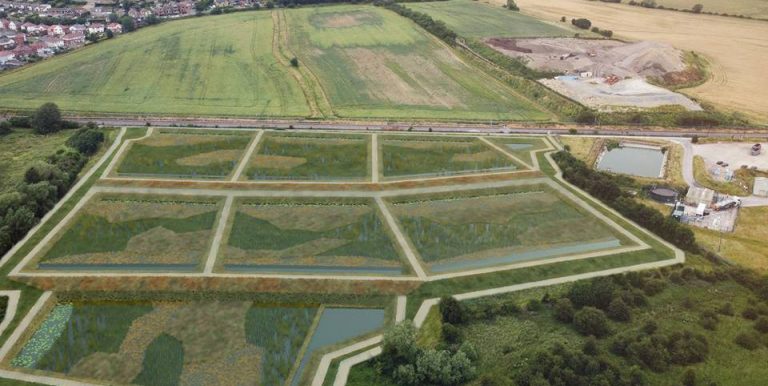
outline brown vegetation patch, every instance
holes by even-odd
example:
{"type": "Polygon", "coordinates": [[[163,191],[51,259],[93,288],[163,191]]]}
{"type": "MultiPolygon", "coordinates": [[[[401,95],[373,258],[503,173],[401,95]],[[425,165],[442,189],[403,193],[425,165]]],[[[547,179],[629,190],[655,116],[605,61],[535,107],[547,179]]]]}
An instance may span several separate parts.
{"type": "Polygon", "coordinates": [[[301,157],[270,155],[254,155],[250,162],[251,167],[278,169],[284,170],[291,169],[306,163],[306,159],[301,157]]]}
{"type": "Polygon", "coordinates": [[[205,166],[217,163],[231,161],[236,161],[240,156],[243,150],[235,149],[231,149],[229,150],[217,150],[215,151],[197,154],[187,157],[177,159],[175,163],[185,166],[205,166]]]}
{"type": "Polygon", "coordinates": [[[368,12],[350,12],[346,13],[335,13],[325,16],[321,16],[321,27],[326,28],[344,28],[353,27],[365,24],[376,18],[374,17],[376,16],[368,12]]]}
{"type": "Polygon", "coordinates": [[[270,205],[243,205],[238,209],[247,215],[267,221],[281,229],[299,229],[320,232],[330,230],[354,223],[362,216],[370,212],[372,208],[367,205],[298,205],[294,206],[270,205]]]}
{"type": "Polygon", "coordinates": [[[280,251],[258,250],[245,250],[229,246],[225,247],[226,263],[238,264],[281,265],[311,265],[352,267],[359,266],[400,266],[399,261],[360,256],[317,256],[324,252],[344,245],[349,241],[334,239],[318,239],[290,248],[280,251]]]}
{"type": "Polygon", "coordinates": [[[452,161],[457,162],[482,162],[494,160],[498,159],[500,156],[496,151],[492,150],[480,152],[474,153],[464,153],[456,154],[452,157],[452,161]]]}
{"type": "Polygon", "coordinates": [[[157,147],[178,146],[202,144],[221,141],[223,137],[214,135],[193,135],[187,134],[183,135],[169,134],[155,134],[146,139],[139,141],[142,145],[157,147]]]}
{"type": "Polygon", "coordinates": [[[104,217],[109,223],[123,222],[151,218],[166,218],[181,219],[209,212],[215,210],[217,204],[205,202],[191,202],[182,204],[166,202],[112,201],[100,200],[88,204],[83,211],[87,214],[104,217]]]}
{"type": "Polygon", "coordinates": [[[425,217],[441,223],[462,223],[479,222],[503,224],[509,222],[511,216],[535,213],[541,211],[548,211],[550,205],[558,203],[559,199],[556,195],[544,192],[525,192],[519,193],[450,200],[439,200],[400,204],[395,204],[393,214],[400,216],[414,216],[425,217]]]}

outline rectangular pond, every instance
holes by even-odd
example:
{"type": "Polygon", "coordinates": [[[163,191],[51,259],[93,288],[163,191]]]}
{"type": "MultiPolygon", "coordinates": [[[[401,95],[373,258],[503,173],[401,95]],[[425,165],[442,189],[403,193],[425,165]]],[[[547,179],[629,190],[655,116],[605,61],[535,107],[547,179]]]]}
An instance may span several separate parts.
{"type": "Polygon", "coordinates": [[[647,146],[627,145],[604,151],[598,161],[597,166],[598,170],[610,172],[650,178],[658,178],[663,177],[663,169],[665,158],[665,153],[659,148],[647,146]]]}

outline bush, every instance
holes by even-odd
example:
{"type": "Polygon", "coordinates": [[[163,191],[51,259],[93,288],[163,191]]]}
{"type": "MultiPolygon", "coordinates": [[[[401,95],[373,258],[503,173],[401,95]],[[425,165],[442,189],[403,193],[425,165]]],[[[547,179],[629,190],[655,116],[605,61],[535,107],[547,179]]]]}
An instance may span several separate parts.
{"type": "Polygon", "coordinates": [[[299,65],[299,62],[297,58],[296,57],[292,57],[290,60],[290,62],[291,66],[296,67],[300,66],[299,65]]]}
{"type": "Polygon", "coordinates": [[[585,341],[582,350],[583,353],[590,356],[595,356],[599,354],[599,346],[597,342],[597,339],[593,336],[589,336],[585,341]]]}
{"type": "Polygon", "coordinates": [[[561,298],[557,300],[554,306],[554,315],[557,320],[566,323],[572,323],[575,311],[572,303],[570,299],[566,298],[561,298]]]}
{"type": "Polygon", "coordinates": [[[735,313],[732,303],[729,302],[722,305],[722,306],[718,308],[718,313],[719,313],[726,316],[733,316],[735,313]]]}
{"type": "Polygon", "coordinates": [[[699,322],[701,326],[708,330],[715,330],[719,321],[718,317],[714,312],[710,311],[704,311],[700,316],[699,322]]]}
{"type": "Polygon", "coordinates": [[[440,299],[439,309],[443,322],[456,325],[464,323],[466,321],[466,317],[463,305],[457,300],[451,296],[445,296],[440,299]]]}
{"type": "Polygon", "coordinates": [[[755,330],[763,334],[768,333],[768,317],[763,316],[756,320],[756,321],[754,325],[755,330]]]}
{"type": "Polygon", "coordinates": [[[751,351],[755,350],[760,347],[759,338],[754,332],[742,332],[736,336],[734,342],[740,346],[746,349],[751,351]]]}
{"type": "Polygon", "coordinates": [[[461,340],[461,333],[460,329],[453,325],[449,323],[443,323],[442,328],[442,336],[445,341],[450,344],[458,344],[461,340]]]}
{"type": "Polygon", "coordinates": [[[745,319],[752,320],[756,320],[758,317],[758,313],[756,309],[752,307],[747,307],[742,313],[742,317],[745,319]]]}
{"type": "Polygon", "coordinates": [[[643,289],[645,293],[649,296],[653,296],[659,294],[664,290],[666,286],[666,282],[661,279],[649,279],[645,284],[643,289]]]}
{"type": "Polygon", "coordinates": [[[577,123],[584,124],[595,124],[597,121],[597,115],[593,112],[589,110],[582,110],[581,112],[576,115],[575,120],[577,123]]]}
{"type": "Polygon", "coordinates": [[[32,122],[30,117],[26,116],[16,116],[9,118],[9,120],[8,121],[12,127],[19,128],[32,128],[32,122]]]}
{"type": "Polygon", "coordinates": [[[631,320],[631,311],[629,307],[621,298],[616,298],[608,305],[608,316],[613,320],[621,322],[627,322],[631,320]]]}
{"type": "Polygon", "coordinates": [[[84,155],[92,155],[98,150],[99,146],[104,140],[104,134],[100,131],[88,128],[84,128],[79,130],[67,140],[66,144],[84,155]]]}
{"type": "Polygon", "coordinates": [[[530,299],[526,305],[526,310],[530,312],[537,312],[541,310],[543,306],[541,302],[537,299],[530,299]]]}
{"type": "Polygon", "coordinates": [[[683,375],[682,382],[683,386],[696,386],[697,384],[695,371],[693,369],[689,368],[690,369],[687,369],[683,375]]]}
{"type": "Polygon", "coordinates": [[[57,105],[49,102],[42,105],[38,108],[32,117],[31,122],[32,127],[37,134],[47,134],[56,132],[62,129],[63,123],[60,111],[57,105]]]}
{"type": "Polygon", "coordinates": [[[591,306],[602,309],[606,309],[612,300],[617,287],[614,283],[611,278],[601,277],[577,282],[572,285],[567,295],[575,307],[591,306]]]}
{"type": "Polygon", "coordinates": [[[4,122],[0,122],[0,135],[6,135],[12,132],[12,128],[11,124],[7,121],[2,121],[4,122]]]}
{"type": "Polygon", "coordinates": [[[610,331],[607,318],[603,311],[593,307],[585,307],[575,313],[573,320],[573,324],[576,330],[583,335],[587,336],[591,335],[599,338],[608,335],[610,331]]]}
{"type": "Polygon", "coordinates": [[[572,24],[573,25],[581,29],[585,29],[586,30],[590,28],[592,24],[590,20],[583,18],[579,18],[577,19],[573,19],[571,20],[572,24]]]}

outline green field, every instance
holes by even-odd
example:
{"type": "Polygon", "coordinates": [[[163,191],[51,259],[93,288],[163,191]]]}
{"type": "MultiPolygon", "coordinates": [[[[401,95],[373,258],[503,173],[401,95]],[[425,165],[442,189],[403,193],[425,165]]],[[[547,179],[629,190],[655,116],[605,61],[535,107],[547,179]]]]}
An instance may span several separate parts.
{"type": "Polygon", "coordinates": [[[117,169],[118,175],[139,177],[144,176],[151,176],[201,178],[222,178],[231,173],[242,156],[251,139],[249,135],[208,132],[201,133],[178,131],[161,131],[145,139],[132,144],[117,169]]]}
{"type": "Polygon", "coordinates": [[[246,172],[249,179],[256,180],[327,180],[332,179],[355,180],[365,179],[370,173],[368,156],[369,152],[369,136],[359,135],[340,135],[308,134],[295,135],[269,132],[259,142],[257,151],[249,161],[249,166],[246,172]]]}
{"type": "Polygon", "coordinates": [[[86,268],[90,265],[95,269],[119,269],[122,264],[128,267],[143,266],[181,266],[193,270],[207,254],[213,227],[219,208],[217,201],[204,199],[174,199],[157,197],[97,196],[84,207],[60,235],[52,241],[50,247],[42,256],[39,269],[65,269],[69,266],[86,268]]]}
{"type": "Polygon", "coordinates": [[[169,22],[110,40],[4,74],[0,78],[0,108],[35,108],[45,102],[55,102],[64,110],[88,112],[139,113],[171,115],[308,116],[309,109],[301,89],[286,67],[278,64],[272,53],[272,19],[269,12],[246,12],[216,17],[194,18],[169,22]]]}
{"type": "Polygon", "coordinates": [[[425,13],[437,20],[442,21],[460,36],[472,38],[503,37],[519,38],[524,37],[572,37],[573,33],[565,29],[545,23],[534,18],[502,8],[469,0],[451,0],[447,1],[423,2],[407,3],[407,7],[419,12],[425,13]]]}
{"type": "Polygon", "coordinates": [[[627,243],[619,239],[608,226],[574,205],[565,201],[549,187],[538,185],[478,191],[400,198],[393,199],[393,212],[421,258],[434,272],[441,272],[513,263],[571,254],[611,249],[627,243]]]}
{"type": "Polygon", "coordinates": [[[409,20],[389,11],[371,6],[356,5],[304,8],[284,11],[290,32],[289,39],[291,49],[308,68],[316,75],[336,114],[343,117],[371,118],[378,117],[407,118],[479,119],[544,120],[551,118],[530,102],[517,95],[507,86],[467,64],[452,51],[409,20]]]}
{"type": "Polygon", "coordinates": [[[248,199],[237,205],[230,227],[231,229],[222,253],[222,258],[225,270],[246,270],[287,272],[291,270],[313,272],[331,271],[343,273],[347,272],[370,273],[383,272],[396,275],[402,271],[400,257],[387,229],[379,217],[378,210],[372,201],[360,199],[248,199]]]}
{"type": "Polygon", "coordinates": [[[505,170],[515,170],[523,167],[503,154],[485,144],[476,138],[464,137],[445,137],[393,136],[380,136],[379,143],[381,150],[381,172],[384,177],[423,176],[435,176],[505,170]]]}
{"type": "Polygon", "coordinates": [[[48,135],[35,135],[31,129],[15,129],[12,133],[0,137],[0,180],[0,194],[7,193],[15,189],[18,183],[23,180],[26,169],[37,161],[44,161],[58,149],[63,147],[66,141],[73,133],[68,131],[62,131],[48,135]]]}
{"type": "Polygon", "coordinates": [[[657,0],[656,4],[661,6],[683,10],[691,10],[694,5],[699,4],[703,5],[703,12],[725,13],[731,15],[742,15],[757,18],[768,19],[768,1],[764,0],[731,0],[727,1],[717,0],[657,0]]]}

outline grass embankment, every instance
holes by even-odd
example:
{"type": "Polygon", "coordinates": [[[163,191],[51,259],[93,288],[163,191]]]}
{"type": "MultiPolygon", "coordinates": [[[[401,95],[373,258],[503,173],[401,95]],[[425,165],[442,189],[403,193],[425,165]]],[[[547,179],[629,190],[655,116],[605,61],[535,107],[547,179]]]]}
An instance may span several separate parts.
{"type": "Polygon", "coordinates": [[[193,18],[165,23],[112,39],[3,74],[0,78],[0,107],[8,109],[33,109],[45,102],[55,102],[64,110],[73,112],[205,116],[309,116],[310,112],[299,84],[275,58],[272,50],[273,24],[270,12],[244,12],[212,17],[193,18]]]}
{"type": "Polygon", "coordinates": [[[708,249],[721,255],[738,264],[764,274],[768,273],[768,248],[766,248],[766,240],[768,240],[768,228],[765,221],[768,216],[768,207],[748,207],[739,209],[739,216],[733,233],[722,233],[710,230],[692,227],[699,243],[708,249]]]}
{"type": "Polygon", "coordinates": [[[407,19],[379,7],[339,5],[341,6],[294,9],[285,12],[290,33],[289,40],[291,51],[297,54],[300,62],[307,66],[316,75],[336,113],[342,117],[477,120],[495,119],[536,121],[547,120],[551,117],[530,101],[517,95],[513,89],[470,65],[454,54],[450,49],[407,19]]]}
{"type": "Polygon", "coordinates": [[[31,129],[17,129],[9,134],[0,137],[0,173],[0,194],[7,193],[13,190],[19,182],[23,181],[24,173],[28,167],[37,161],[44,161],[58,149],[63,147],[67,139],[72,135],[73,131],[65,130],[47,135],[34,134],[31,129]]]}

